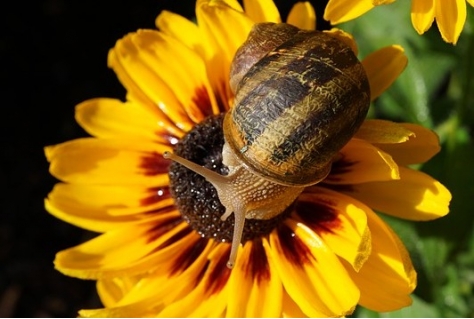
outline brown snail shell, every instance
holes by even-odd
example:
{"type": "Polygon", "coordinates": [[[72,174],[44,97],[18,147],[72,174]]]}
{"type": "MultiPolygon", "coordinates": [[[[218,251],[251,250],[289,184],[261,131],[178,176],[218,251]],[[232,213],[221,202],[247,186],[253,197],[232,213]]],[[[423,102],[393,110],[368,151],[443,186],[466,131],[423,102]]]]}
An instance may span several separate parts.
{"type": "Polygon", "coordinates": [[[365,118],[370,102],[369,83],[363,67],[351,49],[346,44],[324,32],[314,31],[304,31],[290,25],[282,24],[263,23],[255,26],[248,38],[236,55],[235,62],[239,62],[245,66],[234,66],[231,72],[236,91],[235,106],[226,117],[224,123],[225,139],[238,158],[253,172],[273,181],[286,185],[309,185],[317,183],[327,176],[334,156],[346,144],[359,128],[365,118]],[[244,57],[249,55],[249,48],[266,50],[271,45],[276,45],[264,54],[260,53],[249,56],[264,55],[254,63],[242,63],[244,57]],[[275,41],[261,42],[260,38],[271,38],[275,41]]]}

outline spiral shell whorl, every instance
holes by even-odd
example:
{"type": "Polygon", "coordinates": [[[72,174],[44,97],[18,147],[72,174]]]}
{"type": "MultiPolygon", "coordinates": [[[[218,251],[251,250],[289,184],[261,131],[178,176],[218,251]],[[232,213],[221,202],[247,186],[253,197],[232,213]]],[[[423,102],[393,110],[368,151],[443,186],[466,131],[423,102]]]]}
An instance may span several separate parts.
{"type": "MultiPolygon", "coordinates": [[[[316,31],[303,31],[287,25],[291,35],[280,44],[273,48],[254,64],[250,62],[239,68],[249,70],[242,76],[242,71],[231,73],[241,77],[236,88],[235,107],[226,116],[224,123],[225,139],[229,145],[250,170],[265,178],[286,185],[312,185],[324,179],[329,172],[333,158],[355,133],[365,118],[370,102],[369,84],[364,69],[351,49],[339,40],[325,33],[316,31]]],[[[277,38],[273,33],[265,35],[265,29],[271,29],[272,24],[258,25],[258,37],[277,38]]],[[[248,41],[255,41],[254,29],[251,33],[248,41]]],[[[238,53],[234,63],[241,62],[238,53]]]]}

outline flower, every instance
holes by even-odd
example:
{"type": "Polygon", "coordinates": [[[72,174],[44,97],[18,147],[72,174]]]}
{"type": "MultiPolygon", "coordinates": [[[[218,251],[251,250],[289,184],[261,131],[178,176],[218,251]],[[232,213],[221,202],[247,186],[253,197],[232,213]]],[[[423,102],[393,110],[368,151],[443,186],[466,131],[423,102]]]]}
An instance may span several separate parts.
{"type": "MultiPolygon", "coordinates": [[[[411,19],[414,29],[421,35],[429,29],[435,19],[442,37],[445,42],[456,44],[460,34],[463,29],[466,19],[466,1],[472,6],[474,6],[474,0],[412,0],[411,11],[411,19]]],[[[393,3],[396,0],[329,0],[324,13],[324,18],[333,24],[337,24],[357,18],[375,7],[381,5],[393,3]]]]}
{"type": "MultiPolygon", "coordinates": [[[[219,162],[220,118],[213,116],[231,108],[233,100],[228,81],[230,63],[235,52],[255,22],[265,21],[280,22],[278,11],[271,0],[244,1],[245,11],[233,0],[198,0],[196,7],[197,25],[166,10],[158,16],[156,23],[160,31],[141,30],[121,38],[108,55],[109,64],[127,90],[126,102],[105,98],[90,99],[76,106],[76,120],[93,137],[79,139],[45,148],[51,173],[60,180],[45,201],[46,209],[56,217],[75,225],[101,234],[89,241],[57,253],[54,266],[66,275],[95,280],[104,309],[80,310],[80,316],[119,317],[158,316],[163,317],[206,316],[343,316],[351,313],[357,304],[379,311],[387,311],[410,305],[410,294],[416,286],[416,274],[404,246],[395,234],[372,209],[410,220],[430,220],[447,214],[451,194],[440,183],[422,172],[410,169],[407,165],[424,162],[439,151],[437,135],[419,126],[367,119],[354,137],[342,150],[328,177],[317,185],[306,188],[289,210],[269,221],[247,221],[243,245],[238,249],[237,263],[232,271],[226,267],[230,246],[228,241],[232,220],[220,221],[222,210],[213,190],[195,175],[189,180],[189,171],[174,170],[161,155],[175,147],[216,170],[224,169],[219,162]],[[179,200],[170,195],[178,189],[184,193],[179,200]]],[[[406,65],[406,58],[400,46],[389,46],[366,56],[362,63],[369,78],[372,100],[381,94],[396,78],[406,65]]],[[[307,3],[299,3],[292,9],[287,22],[305,28],[315,28],[314,11],[307,3]]],[[[330,33],[346,42],[356,51],[356,46],[348,34],[335,30],[330,33]]]]}

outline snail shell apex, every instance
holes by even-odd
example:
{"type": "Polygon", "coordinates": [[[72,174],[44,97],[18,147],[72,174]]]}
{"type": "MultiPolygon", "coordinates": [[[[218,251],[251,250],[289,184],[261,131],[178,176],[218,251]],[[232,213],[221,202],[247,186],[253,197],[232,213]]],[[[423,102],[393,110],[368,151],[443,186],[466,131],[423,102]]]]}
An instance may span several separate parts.
{"type": "Polygon", "coordinates": [[[370,92],[368,80],[362,65],[349,47],[339,40],[325,33],[317,31],[304,31],[286,24],[263,23],[255,26],[246,42],[236,54],[231,72],[231,84],[236,93],[234,106],[224,119],[224,138],[236,156],[243,162],[246,167],[258,175],[280,184],[304,186],[314,184],[325,178],[329,172],[334,156],[352,137],[363,122],[370,104],[370,92]],[[268,39],[276,39],[259,45],[252,43],[262,37],[268,39]],[[261,50],[255,54],[258,58],[248,58],[249,50],[261,50]],[[282,37],[274,32],[283,32],[282,37]]]}

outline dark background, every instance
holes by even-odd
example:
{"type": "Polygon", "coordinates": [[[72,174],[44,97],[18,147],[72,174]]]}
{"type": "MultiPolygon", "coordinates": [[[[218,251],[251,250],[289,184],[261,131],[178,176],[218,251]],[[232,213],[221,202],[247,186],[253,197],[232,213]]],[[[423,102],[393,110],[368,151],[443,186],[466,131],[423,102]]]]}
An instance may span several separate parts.
{"type": "MultiPolygon", "coordinates": [[[[154,28],[154,19],[163,8],[188,17],[194,16],[194,0],[99,1],[83,0],[39,0],[34,1],[3,1],[0,5],[0,55],[1,61],[0,86],[2,114],[1,121],[1,131],[0,182],[3,186],[0,192],[0,317],[76,317],[78,309],[100,307],[94,283],[67,277],[54,270],[53,263],[55,253],[91,238],[91,234],[52,217],[43,209],[43,200],[57,181],[50,176],[42,148],[47,145],[55,144],[86,135],[74,120],[74,108],[77,103],[90,98],[101,96],[123,98],[125,92],[111,70],[107,69],[106,59],[108,51],[120,37],[139,28],[154,28]]],[[[294,1],[276,1],[284,19],[294,1]]],[[[322,10],[318,10],[318,28],[326,27],[321,22],[322,10]]],[[[318,7],[324,6],[325,1],[318,1],[318,7]]]]}

